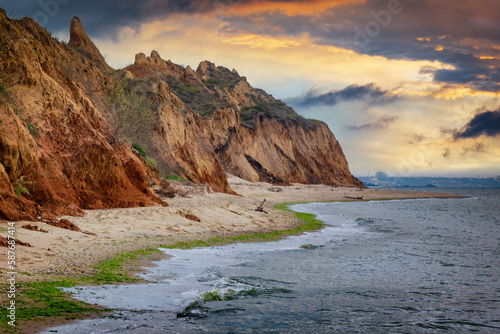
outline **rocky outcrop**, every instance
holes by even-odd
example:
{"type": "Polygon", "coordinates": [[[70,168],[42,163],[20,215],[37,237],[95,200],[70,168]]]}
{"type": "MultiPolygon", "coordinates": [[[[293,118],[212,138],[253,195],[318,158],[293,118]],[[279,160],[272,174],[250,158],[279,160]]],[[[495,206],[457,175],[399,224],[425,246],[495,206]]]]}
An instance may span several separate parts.
{"type": "MultiPolygon", "coordinates": [[[[340,145],[326,124],[322,122],[304,119],[295,113],[292,109],[263,91],[251,87],[245,77],[241,77],[237,71],[224,68],[207,61],[201,62],[195,72],[189,67],[185,69],[161,58],[157,51],[153,51],[149,57],[143,54],[137,54],[135,64],[126,69],[139,78],[154,78],[169,94],[168,102],[160,110],[160,124],[169,126],[162,126],[162,136],[167,142],[178,141],[184,137],[187,143],[197,143],[190,150],[195,156],[184,157],[181,150],[170,156],[176,160],[199,181],[213,179],[200,176],[199,162],[205,161],[204,167],[210,166],[210,170],[218,170],[219,162],[226,171],[242,178],[253,181],[271,181],[277,183],[295,182],[302,183],[322,183],[334,185],[362,186],[361,182],[351,176],[347,162],[340,145]],[[211,157],[214,152],[217,159],[211,157]],[[199,152],[201,146],[203,154],[199,152]]],[[[181,148],[184,144],[175,144],[181,148]]]]}
{"type": "Polygon", "coordinates": [[[87,34],[80,21],[79,17],[74,16],[71,22],[70,33],[70,39],[68,43],[69,46],[75,48],[82,54],[95,63],[100,65],[107,70],[111,70],[111,69],[98,49],[92,41],[87,34]]]}
{"type": "Polygon", "coordinates": [[[1,84],[4,90],[0,102],[0,218],[11,220],[33,220],[38,217],[47,218],[64,214],[82,214],[81,209],[90,209],[155,205],[161,203],[148,189],[146,172],[143,163],[123,144],[113,143],[105,118],[94,104],[92,96],[102,92],[112,79],[102,66],[96,66],[100,60],[90,59],[55,40],[35,22],[28,18],[17,21],[8,19],[4,11],[0,9],[0,62],[1,84]]]}
{"type": "Polygon", "coordinates": [[[264,181],[269,181],[270,176],[274,176],[277,183],[285,182],[308,183],[319,183],[348,186],[359,185],[352,177],[349,171],[348,165],[340,145],[325,123],[319,122],[313,127],[304,126],[299,122],[291,119],[282,121],[262,116],[258,117],[255,128],[242,126],[237,112],[229,108],[217,110],[210,118],[202,120],[204,127],[204,135],[212,145],[221,163],[227,171],[246,180],[257,181],[262,181],[261,168],[256,166],[255,161],[269,174],[264,181]]]}

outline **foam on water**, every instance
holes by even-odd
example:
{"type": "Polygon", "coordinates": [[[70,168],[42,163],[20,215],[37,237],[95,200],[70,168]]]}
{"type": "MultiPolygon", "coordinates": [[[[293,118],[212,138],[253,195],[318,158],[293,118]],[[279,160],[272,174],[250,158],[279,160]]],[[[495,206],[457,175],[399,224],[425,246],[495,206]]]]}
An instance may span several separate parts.
{"type": "MultiPolygon", "coordinates": [[[[304,235],[290,237],[276,242],[262,243],[248,243],[232,244],[218,247],[202,248],[196,248],[187,250],[175,249],[161,249],[172,258],[154,262],[156,266],[149,268],[147,273],[139,274],[141,278],[156,283],[152,284],[112,285],[65,288],[64,291],[72,293],[73,297],[88,303],[95,304],[114,309],[181,312],[191,303],[207,292],[221,291],[223,293],[229,289],[236,292],[253,289],[256,287],[240,283],[230,282],[219,274],[220,271],[232,266],[241,265],[250,260],[257,254],[291,250],[301,250],[300,246],[305,245],[321,246],[353,233],[368,233],[353,221],[343,217],[337,217],[333,215],[320,215],[319,218],[330,225],[321,231],[305,233],[304,235]]],[[[302,208],[295,208],[298,212],[302,208]]]]}

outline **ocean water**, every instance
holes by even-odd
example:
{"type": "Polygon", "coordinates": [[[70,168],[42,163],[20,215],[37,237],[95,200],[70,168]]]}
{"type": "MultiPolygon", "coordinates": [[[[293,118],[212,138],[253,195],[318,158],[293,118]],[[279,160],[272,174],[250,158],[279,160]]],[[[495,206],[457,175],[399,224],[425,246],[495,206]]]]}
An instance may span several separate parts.
{"type": "Polygon", "coordinates": [[[79,321],[75,324],[49,329],[45,333],[56,330],[60,333],[362,333],[500,333],[500,189],[445,189],[471,197],[462,199],[435,199],[332,203],[311,203],[291,206],[293,210],[312,213],[329,225],[325,229],[273,243],[239,244],[192,250],[163,250],[174,257],[161,262],[143,277],[154,282],[150,284],[80,288],[72,290],[79,299],[119,309],[113,316],[103,319],[79,321]]]}

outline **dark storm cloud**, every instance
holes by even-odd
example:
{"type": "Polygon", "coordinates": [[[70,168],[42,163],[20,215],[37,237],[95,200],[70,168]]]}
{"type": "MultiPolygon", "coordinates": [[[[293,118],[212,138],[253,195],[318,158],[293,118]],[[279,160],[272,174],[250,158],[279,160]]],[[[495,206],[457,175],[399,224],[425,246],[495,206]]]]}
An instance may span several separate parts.
{"type": "Polygon", "coordinates": [[[500,135],[500,110],[495,111],[488,111],[480,113],[473,117],[469,123],[465,125],[463,129],[454,133],[455,139],[468,138],[475,138],[484,135],[488,136],[493,137],[500,135]]]}
{"type": "Polygon", "coordinates": [[[395,99],[396,97],[387,91],[381,89],[373,84],[368,84],[363,86],[353,85],[347,87],[341,90],[336,90],[325,93],[321,93],[314,89],[310,90],[302,96],[287,99],[286,102],[292,106],[301,107],[311,107],[321,105],[333,106],[341,102],[357,100],[367,100],[374,104],[382,104],[387,103],[395,99]]]}
{"type": "MultiPolygon", "coordinates": [[[[144,0],[140,1],[130,0],[89,0],[85,1],[73,0],[18,0],[14,3],[10,0],[0,0],[0,7],[5,8],[10,16],[18,18],[26,16],[33,18],[50,31],[69,30],[69,23],[73,15],[79,15],[88,33],[94,37],[113,36],[117,30],[125,26],[136,28],[141,24],[156,19],[163,18],[176,13],[201,13],[214,10],[214,4],[235,2],[235,0],[197,0],[193,1],[173,0],[160,1],[156,0],[144,0]]],[[[244,2],[239,0],[238,3],[244,2]]]]}
{"type": "Polygon", "coordinates": [[[352,49],[359,53],[382,56],[391,59],[404,59],[438,61],[452,65],[455,69],[438,70],[432,73],[434,80],[439,82],[469,84],[478,90],[493,91],[500,91],[500,10],[500,0],[486,0],[479,2],[472,0],[442,0],[438,1],[426,0],[415,1],[407,0],[367,0],[366,2],[333,7],[315,15],[300,15],[290,16],[278,11],[237,17],[227,17],[223,31],[245,31],[260,34],[282,34],[299,35],[307,32],[318,44],[332,45],[352,49]],[[485,59],[485,55],[495,59],[485,59]]]}
{"type": "Polygon", "coordinates": [[[455,69],[437,69],[428,73],[438,82],[466,84],[478,90],[500,92],[500,0],[439,0],[367,0],[361,3],[356,1],[352,3],[331,1],[331,8],[312,14],[291,14],[278,10],[281,3],[297,3],[310,4],[313,9],[314,2],[303,0],[269,0],[265,3],[276,3],[276,10],[258,11],[262,4],[256,0],[141,0],[90,0],[86,1],[70,0],[0,0],[0,4],[7,8],[10,15],[16,17],[29,16],[34,17],[45,27],[52,31],[67,30],[72,16],[77,14],[92,37],[115,37],[120,27],[127,26],[137,29],[142,23],[161,18],[177,13],[202,13],[213,12],[223,21],[221,32],[226,33],[242,32],[275,36],[307,34],[319,44],[338,46],[354,50],[359,53],[382,56],[391,59],[403,59],[437,61],[452,65],[455,69]],[[253,10],[247,10],[248,15],[233,15],[232,9],[242,5],[253,5],[253,10]]]}

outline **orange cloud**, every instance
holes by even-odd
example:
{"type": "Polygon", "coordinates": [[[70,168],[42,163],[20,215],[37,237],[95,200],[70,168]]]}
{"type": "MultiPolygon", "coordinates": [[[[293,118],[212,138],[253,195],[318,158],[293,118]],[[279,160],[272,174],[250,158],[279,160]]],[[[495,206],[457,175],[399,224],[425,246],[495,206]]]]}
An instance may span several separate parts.
{"type": "Polygon", "coordinates": [[[227,14],[242,15],[247,15],[272,11],[280,11],[288,16],[301,15],[309,15],[322,12],[329,8],[345,5],[360,3],[364,3],[364,0],[322,0],[300,1],[283,2],[277,1],[267,1],[255,0],[251,2],[232,7],[225,7],[223,6],[218,9],[216,5],[216,11],[227,11],[227,14]]]}
{"type": "Polygon", "coordinates": [[[245,48],[258,48],[270,50],[270,49],[287,48],[297,46],[304,44],[299,40],[285,37],[279,38],[269,36],[252,34],[239,34],[234,36],[229,36],[221,39],[222,42],[230,45],[241,46],[245,48]]]}

